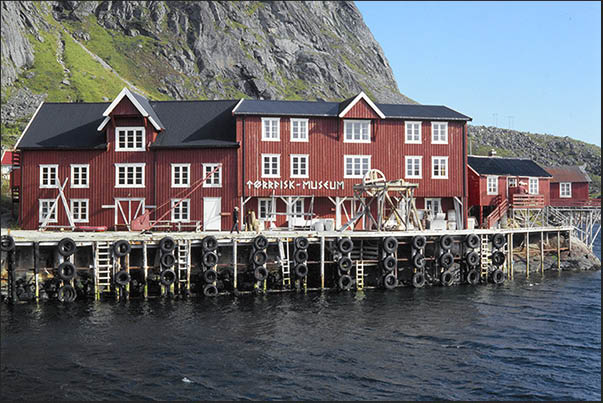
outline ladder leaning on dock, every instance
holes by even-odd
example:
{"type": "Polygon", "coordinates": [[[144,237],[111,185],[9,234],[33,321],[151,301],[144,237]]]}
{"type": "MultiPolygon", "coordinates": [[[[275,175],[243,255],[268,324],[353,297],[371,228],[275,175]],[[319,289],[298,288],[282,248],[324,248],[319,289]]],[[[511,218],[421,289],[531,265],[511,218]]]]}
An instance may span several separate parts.
{"type": "Polygon", "coordinates": [[[487,282],[489,271],[490,262],[489,243],[488,234],[483,234],[485,235],[481,235],[481,248],[480,252],[481,260],[481,271],[480,275],[483,281],[487,282]]]}
{"type": "Polygon", "coordinates": [[[96,245],[94,253],[95,281],[95,288],[96,298],[99,299],[102,292],[107,292],[111,290],[111,283],[113,267],[111,252],[111,244],[108,242],[96,242],[95,245],[96,245]]]}
{"type": "Polygon", "coordinates": [[[181,288],[188,290],[190,289],[190,271],[191,261],[190,250],[191,244],[190,240],[183,240],[178,242],[177,249],[177,258],[178,282],[181,288]]]}
{"type": "Polygon", "coordinates": [[[284,287],[290,287],[291,283],[290,267],[289,252],[289,245],[287,242],[287,247],[284,246],[282,239],[279,239],[278,245],[279,249],[279,254],[280,262],[282,270],[282,279],[284,287]]]}

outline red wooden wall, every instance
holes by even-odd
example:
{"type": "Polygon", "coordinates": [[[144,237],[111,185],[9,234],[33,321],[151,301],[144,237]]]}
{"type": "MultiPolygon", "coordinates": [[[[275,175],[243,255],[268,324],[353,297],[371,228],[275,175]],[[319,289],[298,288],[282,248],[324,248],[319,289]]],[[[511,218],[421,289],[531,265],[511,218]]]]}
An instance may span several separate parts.
{"type": "Polygon", "coordinates": [[[560,200],[561,201],[566,200],[581,201],[585,201],[589,200],[589,186],[588,182],[575,182],[571,184],[571,198],[560,198],[559,191],[559,183],[551,183],[550,188],[550,196],[551,200],[560,200]]]}

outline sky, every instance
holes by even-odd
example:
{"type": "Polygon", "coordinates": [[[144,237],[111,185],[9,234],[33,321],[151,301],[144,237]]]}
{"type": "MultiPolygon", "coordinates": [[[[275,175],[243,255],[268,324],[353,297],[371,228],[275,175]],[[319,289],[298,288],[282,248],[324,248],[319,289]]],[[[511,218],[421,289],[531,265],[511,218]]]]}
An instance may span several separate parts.
{"type": "Polygon", "coordinates": [[[567,136],[601,146],[601,2],[369,2],[355,1],[366,23],[381,46],[389,62],[401,93],[423,104],[445,105],[473,118],[472,124],[493,126],[531,132],[567,136]]]}

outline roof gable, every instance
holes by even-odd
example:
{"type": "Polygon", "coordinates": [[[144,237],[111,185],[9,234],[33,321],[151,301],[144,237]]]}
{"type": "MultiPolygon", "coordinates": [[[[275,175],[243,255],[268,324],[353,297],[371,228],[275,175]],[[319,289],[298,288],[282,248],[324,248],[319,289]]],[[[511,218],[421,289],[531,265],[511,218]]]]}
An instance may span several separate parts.
{"type": "Polygon", "coordinates": [[[151,124],[159,131],[165,129],[156,113],[146,98],[139,94],[132,92],[124,87],[122,90],[102,114],[105,118],[96,130],[101,131],[110,120],[109,116],[120,103],[126,97],[134,106],[143,117],[147,117],[151,124]]]}
{"type": "Polygon", "coordinates": [[[367,102],[361,99],[354,105],[349,109],[344,118],[349,119],[376,119],[381,118],[370,106],[367,102]]]}
{"type": "Polygon", "coordinates": [[[357,104],[358,102],[363,101],[375,112],[377,116],[384,120],[385,116],[381,110],[376,106],[364,92],[360,92],[357,96],[350,100],[349,99],[345,101],[340,104],[340,112],[338,116],[341,118],[345,117],[357,104]]]}
{"type": "Polygon", "coordinates": [[[490,157],[472,156],[468,156],[468,166],[480,175],[514,176],[523,177],[552,177],[549,173],[532,160],[528,159],[514,158],[490,157]]]}

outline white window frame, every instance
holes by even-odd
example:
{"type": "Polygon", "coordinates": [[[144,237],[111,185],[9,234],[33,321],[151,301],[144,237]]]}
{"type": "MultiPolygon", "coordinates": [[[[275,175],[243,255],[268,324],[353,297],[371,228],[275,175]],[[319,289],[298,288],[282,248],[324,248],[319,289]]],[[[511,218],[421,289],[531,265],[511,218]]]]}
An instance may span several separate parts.
{"type": "Polygon", "coordinates": [[[422,142],[422,122],[420,121],[406,121],[405,124],[405,144],[421,144],[422,142]],[[411,138],[409,139],[409,127],[411,125],[418,125],[419,129],[418,140],[411,138]]]}
{"type": "Polygon", "coordinates": [[[307,154],[291,154],[290,157],[290,177],[293,178],[308,178],[309,176],[309,155],[307,154]],[[294,159],[296,158],[301,159],[305,159],[305,174],[301,173],[301,168],[299,161],[298,163],[298,169],[300,173],[296,174],[294,174],[294,159]]]}
{"type": "Polygon", "coordinates": [[[499,178],[500,177],[491,175],[486,177],[487,196],[488,195],[498,195],[499,193],[499,188],[498,184],[499,182],[499,178]],[[491,190],[491,180],[494,180],[494,183],[493,190],[491,190]]]}
{"type": "Polygon", "coordinates": [[[511,177],[507,178],[508,187],[517,187],[518,185],[518,179],[516,178],[509,178],[511,177]]]}
{"type": "Polygon", "coordinates": [[[171,163],[171,188],[186,188],[190,187],[190,163],[171,163]],[[180,183],[176,183],[176,169],[180,169],[180,183]],[[183,170],[184,168],[186,171],[186,183],[182,182],[183,170]]]}
{"type": "MultiPolygon", "coordinates": [[[[39,182],[40,188],[58,188],[59,184],[58,173],[59,165],[57,164],[42,164],[40,165],[39,166],[39,172],[40,172],[39,176],[40,180],[39,182]],[[43,182],[44,170],[47,169],[54,169],[54,178],[55,184],[44,184],[43,182]]],[[[49,180],[50,178],[50,171],[49,173],[49,180]]]]}
{"type": "Polygon", "coordinates": [[[145,177],[145,171],[146,163],[115,163],[115,188],[144,188],[146,180],[145,177]],[[119,184],[119,168],[126,168],[126,179],[127,177],[127,168],[137,168],[142,167],[142,184],[132,184],[134,185],[126,184],[119,184]]]}
{"type": "Polygon", "coordinates": [[[562,198],[571,198],[572,196],[572,183],[570,182],[560,182],[559,185],[559,197],[562,198]],[[564,187],[567,187],[567,191],[564,191],[564,187]]]}
{"type": "MultiPolygon", "coordinates": [[[[346,169],[347,165],[347,160],[350,158],[354,159],[356,158],[361,158],[359,159],[367,158],[368,160],[368,171],[370,171],[371,167],[371,155],[344,155],[344,178],[363,178],[365,174],[348,174],[346,169]]],[[[353,165],[354,165],[354,161],[353,159],[352,164],[353,165]]],[[[362,164],[362,159],[361,161],[361,166],[362,164]]],[[[351,169],[354,170],[354,168],[351,169]]]]}
{"type": "Polygon", "coordinates": [[[276,219],[276,206],[275,199],[271,198],[258,198],[258,220],[267,221],[275,221],[276,219]],[[265,218],[261,214],[261,204],[262,202],[266,202],[270,203],[270,208],[271,210],[265,218]]]}
{"type": "Polygon", "coordinates": [[[89,199],[71,199],[70,202],[70,209],[74,223],[85,223],[89,222],[89,199]],[[84,218],[76,218],[74,212],[74,204],[77,203],[84,203],[86,207],[85,206],[86,213],[84,218]]]}
{"type": "Polygon", "coordinates": [[[145,145],[146,139],[146,131],[144,126],[120,126],[115,128],[115,151],[118,152],[141,151],[146,151],[145,145]],[[127,147],[127,133],[126,136],[126,147],[120,147],[119,140],[119,133],[123,131],[127,131],[131,130],[135,132],[139,130],[142,132],[142,142],[140,147],[127,147]]]}
{"type": "Polygon", "coordinates": [[[217,167],[219,168],[208,180],[214,178],[216,174],[218,178],[218,183],[210,183],[206,180],[204,181],[203,186],[205,188],[218,188],[222,187],[222,172],[223,168],[221,163],[205,163],[201,165],[203,169],[202,175],[203,173],[203,178],[213,170],[217,167]]]}
{"type": "MultiPolygon", "coordinates": [[[[281,155],[279,154],[261,154],[261,177],[264,178],[280,178],[281,176],[280,171],[281,173],[281,168],[280,159],[281,155]],[[277,159],[277,174],[265,174],[265,158],[267,157],[271,158],[276,157],[277,159]]],[[[271,171],[272,171],[272,167],[271,165],[270,170],[271,171]]],[[[272,159],[270,163],[272,165],[272,159]]]]}
{"type": "Polygon", "coordinates": [[[434,218],[436,213],[443,213],[442,207],[441,198],[426,198],[425,201],[425,211],[429,212],[430,214],[434,214],[434,218]],[[433,206],[434,202],[436,203],[438,207],[437,211],[435,211],[435,215],[432,210],[427,207],[428,203],[432,203],[433,206]]]}
{"type": "Polygon", "coordinates": [[[437,121],[439,122],[431,122],[431,140],[432,144],[448,144],[448,122],[441,122],[437,121]],[[441,141],[441,134],[439,134],[437,141],[434,136],[435,132],[434,128],[436,125],[445,127],[445,139],[441,141]]]}
{"type": "MultiPolygon", "coordinates": [[[[55,199],[39,199],[39,223],[43,223],[45,219],[42,214],[43,209],[43,205],[48,202],[48,211],[50,212],[55,201],[55,199]]],[[[55,207],[53,216],[55,217],[50,219],[46,222],[48,223],[57,223],[58,221],[58,213],[59,205],[58,207],[58,202],[57,200],[57,204],[55,207]]]]}
{"type": "Polygon", "coordinates": [[[434,179],[448,179],[449,175],[449,157],[447,156],[432,156],[431,160],[431,178],[434,179]],[[436,159],[443,160],[446,162],[446,175],[444,176],[439,175],[435,175],[434,168],[435,168],[435,164],[434,163],[436,159]]]}
{"type": "MultiPolygon", "coordinates": [[[[364,119],[344,119],[344,142],[349,143],[371,143],[371,121],[364,119]],[[353,139],[353,132],[349,133],[347,130],[347,125],[355,123],[364,123],[368,124],[367,136],[366,140],[361,137],[360,139],[353,139]],[[348,139],[348,133],[351,136],[348,139]]],[[[362,137],[362,128],[360,134],[362,137]]]]}
{"type": "MultiPolygon", "coordinates": [[[[422,179],[422,171],[423,157],[421,156],[405,156],[405,163],[404,161],[405,169],[405,178],[412,179],[422,179]],[[410,159],[414,161],[418,160],[419,162],[419,174],[417,175],[409,173],[408,164],[410,159]]],[[[414,162],[413,164],[413,172],[414,170],[414,162]]]]}
{"type": "Polygon", "coordinates": [[[531,195],[538,195],[539,193],[539,179],[537,178],[528,178],[528,193],[531,195]],[[533,187],[532,186],[533,183],[535,183],[535,192],[532,191],[533,187]]]}
{"type": "Polygon", "coordinates": [[[280,141],[280,118],[261,118],[261,122],[262,126],[261,131],[261,140],[264,141],[273,141],[277,142],[280,141]],[[276,137],[268,137],[268,133],[266,131],[265,122],[272,122],[272,123],[276,122],[276,137]]]}
{"type": "Polygon", "coordinates": [[[304,199],[305,198],[301,197],[299,199],[294,202],[290,204],[290,214],[292,218],[297,219],[303,219],[305,211],[304,206],[305,204],[304,199]],[[301,207],[299,211],[296,211],[296,206],[300,206],[301,207]]]}
{"type": "Polygon", "coordinates": [[[190,199],[171,199],[171,222],[178,222],[185,223],[190,222],[190,199]],[[186,217],[182,217],[182,209],[183,205],[186,205],[186,217]],[[180,217],[176,219],[176,214],[180,215],[180,217]],[[175,205],[181,202],[177,207],[175,205]]]}
{"type": "Polygon", "coordinates": [[[309,140],[309,119],[291,118],[290,121],[290,141],[293,142],[308,142],[309,140]],[[303,133],[299,133],[297,134],[301,136],[297,138],[294,138],[294,123],[305,123],[305,130],[303,133]]]}

